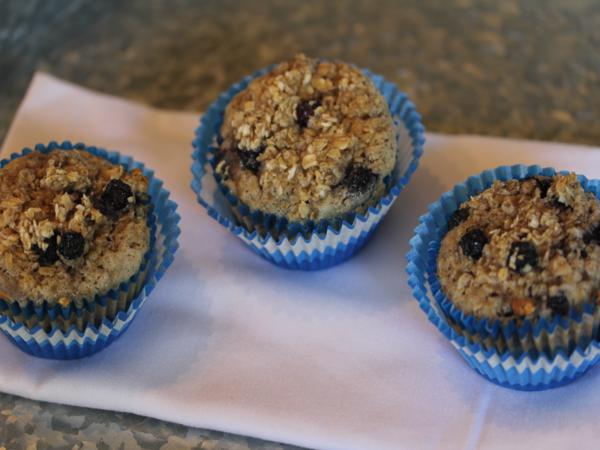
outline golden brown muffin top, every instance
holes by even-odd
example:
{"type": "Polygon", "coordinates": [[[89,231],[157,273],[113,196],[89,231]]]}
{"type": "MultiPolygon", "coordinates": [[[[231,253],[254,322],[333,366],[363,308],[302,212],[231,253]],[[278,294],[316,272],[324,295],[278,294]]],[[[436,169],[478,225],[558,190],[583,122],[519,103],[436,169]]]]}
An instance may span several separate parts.
{"type": "Polygon", "coordinates": [[[224,178],[224,182],[241,201],[252,208],[283,216],[293,221],[301,221],[337,218],[348,212],[362,212],[382,195],[385,188],[383,179],[393,171],[397,155],[394,126],[388,105],[371,80],[354,67],[342,62],[311,59],[303,55],[298,55],[288,61],[280,64],[271,72],[254,80],[232,99],[226,110],[221,132],[223,140],[219,153],[221,161],[217,168],[224,178]]]}
{"type": "Polygon", "coordinates": [[[463,204],[449,220],[449,230],[442,242],[438,258],[438,275],[445,294],[460,310],[478,317],[495,318],[517,318],[568,314],[570,307],[579,310],[586,303],[595,304],[600,284],[600,203],[593,193],[585,193],[575,174],[550,177],[539,176],[519,181],[495,182],[493,186],[463,204]]]}
{"type": "Polygon", "coordinates": [[[138,168],[128,172],[121,166],[81,150],[55,150],[47,154],[36,151],[12,161],[0,170],[0,297],[10,301],[24,302],[28,300],[66,303],[104,293],[127,280],[137,272],[149,245],[149,231],[147,221],[147,180],[138,168]]]}

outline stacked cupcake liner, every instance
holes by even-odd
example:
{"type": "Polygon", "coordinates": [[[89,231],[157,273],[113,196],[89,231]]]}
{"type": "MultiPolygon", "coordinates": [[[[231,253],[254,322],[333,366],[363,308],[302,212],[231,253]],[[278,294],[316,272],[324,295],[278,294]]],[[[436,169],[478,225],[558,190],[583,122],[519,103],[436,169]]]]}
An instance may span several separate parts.
{"type": "Polygon", "coordinates": [[[24,325],[31,330],[38,326],[49,332],[53,326],[65,332],[74,325],[79,331],[83,331],[88,325],[98,325],[105,319],[112,320],[119,311],[125,311],[139,292],[145,281],[148,271],[152,250],[155,246],[156,220],[153,213],[149,213],[148,220],[150,231],[150,238],[149,249],[144,256],[142,263],[138,272],[131,277],[128,281],[102,295],[98,295],[91,299],[83,299],[69,302],[67,305],[51,304],[45,301],[40,304],[30,300],[23,302],[11,302],[0,298],[0,314],[6,316],[13,322],[24,325]]]}
{"type": "MultiPolygon", "coordinates": [[[[123,334],[173,260],[178,245],[177,238],[180,232],[178,225],[180,218],[176,211],[177,206],[169,197],[169,192],[163,188],[162,181],[154,177],[154,173],[129,157],[94,147],[87,147],[83,144],[71,144],[68,140],[60,144],[53,141],[48,146],[37,144],[35,151],[48,152],[56,149],[69,150],[85,150],[114,164],[120,164],[127,170],[140,169],[149,182],[148,192],[150,196],[151,208],[148,221],[151,231],[150,249],[146,254],[139,271],[131,279],[105,294],[97,296],[93,299],[74,302],[63,306],[46,302],[37,305],[31,301],[20,304],[0,299],[0,328],[9,339],[22,350],[35,356],[56,359],[70,359],[88,356],[101,350],[123,334]]],[[[12,154],[9,159],[0,161],[0,168],[17,158],[30,153],[32,149],[25,149],[19,154],[12,154]]]]}
{"type": "Polygon", "coordinates": [[[72,303],[67,306],[53,305],[44,302],[40,305],[36,305],[33,301],[28,301],[24,306],[14,302],[10,303],[0,298],[0,315],[5,316],[15,323],[25,325],[29,330],[39,326],[46,331],[51,331],[52,327],[66,331],[74,325],[77,330],[82,331],[89,325],[99,325],[105,319],[112,320],[119,311],[125,311],[139,292],[146,278],[148,267],[148,261],[146,260],[139,271],[127,282],[122,284],[118,289],[114,289],[103,295],[96,296],[93,300],[84,300],[81,305],[72,303]]]}
{"type": "Polygon", "coordinates": [[[215,170],[215,151],[220,141],[219,133],[223,120],[224,112],[231,99],[254,79],[268,72],[272,68],[267,68],[245,78],[220,96],[209,108],[202,118],[193,143],[192,187],[200,204],[207,209],[209,215],[237,236],[254,251],[276,265],[290,269],[313,270],[323,269],[340,263],[350,258],[364,245],[375,230],[416,169],[423,151],[424,129],[419,115],[407,96],[382,77],[363,69],[364,74],[370,78],[388,103],[397,131],[398,156],[396,165],[389,183],[390,187],[376,205],[369,207],[365,214],[354,214],[332,221],[304,224],[293,223],[274,215],[252,210],[242,203],[224,186],[215,170]]]}
{"type": "Polygon", "coordinates": [[[450,323],[471,339],[480,343],[486,348],[492,347],[510,350],[514,355],[523,352],[543,352],[551,354],[560,348],[568,352],[573,350],[577,345],[586,345],[590,343],[593,337],[598,336],[598,330],[600,326],[600,312],[598,307],[591,303],[583,305],[581,311],[571,309],[568,316],[554,316],[550,318],[541,317],[535,320],[495,319],[479,318],[463,312],[452,303],[444,293],[437,275],[437,257],[441,241],[437,240],[430,243],[428,266],[428,279],[433,297],[448,317],[450,323]]]}
{"type": "MultiPolygon", "coordinates": [[[[407,271],[413,294],[428,317],[475,370],[492,381],[507,387],[528,390],[546,389],[568,383],[584,373],[600,359],[599,326],[600,321],[598,309],[592,301],[580,311],[571,312],[568,317],[540,318],[534,321],[526,318],[518,323],[513,320],[490,320],[480,319],[460,311],[443,294],[437,275],[436,261],[440,242],[447,230],[447,221],[460,204],[491,186],[495,180],[520,179],[536,175],[552,176],[557,173],[555,169],[536,166],[515,165],[510,167],[505,166],[483,172],[456,186],[431,205],[427,214],[423,215],[410,243],[407,271]]],[[[587,179],[579,175],[584,190],[598,196],[600,181],[587,179]]]]}

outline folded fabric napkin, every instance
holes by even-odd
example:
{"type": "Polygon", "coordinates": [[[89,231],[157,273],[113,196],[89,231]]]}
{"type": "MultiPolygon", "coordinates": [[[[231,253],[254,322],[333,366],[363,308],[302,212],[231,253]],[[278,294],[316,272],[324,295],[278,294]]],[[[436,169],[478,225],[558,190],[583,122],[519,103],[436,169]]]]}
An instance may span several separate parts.
{"type": "Polygon", "coordinates": [[[600,150],[579,146],[500,139],[429,134],[421,166],[371,241],[361,253],[345,264],[320,272],[286,271],[260,259],[203,211],[190,188],[191,143],[199,114],[161,111],[70,85],[43,74],[36,75],[3,145],[3,156],[35,143],[66,139],[117,150],[147,163],[171,191],[182,215],[180,246],[176,260],[126,334],[106,350],[85,360],[49,361],[25,355],[0,335],[0,390],[33,399],[140,414],[198,427],[209,428],[311,447],[346,449],[422,449],[589,448],[597,443],[597,418],[600,414],[600,370],[595,369],[570,386],[550,391],[533,393],[511,391],[493,385],[472,371],[417,307],[405,279],[405,255],[419,215],[447,189],[472,174],[501,164],[538,163],[600,177],[600,150]]]}

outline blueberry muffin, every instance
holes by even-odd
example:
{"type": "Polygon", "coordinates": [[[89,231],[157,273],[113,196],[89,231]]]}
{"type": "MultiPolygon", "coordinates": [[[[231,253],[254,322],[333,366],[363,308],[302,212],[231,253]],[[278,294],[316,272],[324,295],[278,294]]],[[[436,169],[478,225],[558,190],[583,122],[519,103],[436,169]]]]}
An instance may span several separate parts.
{"type": "Polygon", "coordinates": [[[385,193],[387,177],[393,172],[397,156],[394,124],[387,103],[369,78],[349,64],[310,59],[303,55],[297,55],[291,60],[281,63],[269,73],[252,81],[246,89],[236,95],[227,107],[220,132],[222,140],[218,150],[217,172],[222,176],[223,182],[240,201],[252,209],[276,215],[298,223],[333,219],[355,212],[362,213],[385,193]]]}
{"type": "Polygon", "coordinates": [[[49,153],[33,152],[12,161],[0,170],[0,298],[9,303],[14,302],[25,305],[29,300],[38,305],[44,304],[65,306],[79,303],[117,287],[138,272],[149,244],[147,180],[139,170],[126,171],[121,167],[84,151],[55,150],[49,153]]]}
{"type": "Polygon", "coordinates": [[[600,282],[600,203],[593,193],[585,193],[575,174],[548,177],[541,176],[504,182],[496,181],[492,187],[462,204],[449,220],[447,233],[442,241],[437,263],[439,281],[446,296],[460,311],[478,318],[499,319],[518,319],[542,317],[567,316],[572,308],[581,312],[584,304],[596,304],[600,282]]]}

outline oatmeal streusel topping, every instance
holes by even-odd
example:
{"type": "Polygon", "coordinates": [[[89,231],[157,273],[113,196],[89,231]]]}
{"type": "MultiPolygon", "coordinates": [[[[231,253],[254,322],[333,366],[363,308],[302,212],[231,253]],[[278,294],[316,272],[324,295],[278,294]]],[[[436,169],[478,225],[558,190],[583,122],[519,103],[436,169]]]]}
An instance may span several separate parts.
{"type": "Polygon", "coordinates": [[[283,216],[294,221],[314,220],[335,218],[352,211],[361,211],[378,199],[385,190],[384,180],[393,170],[396,160],[395,130],[387,103],[370,80],[357,69],[345,63],[320,61],[298,55],[291,60],[278,65],[273,71],[251,82],[245,90],[236,95],[227,107],[221,132],[220,162],[216,169],[224,176],[226,184],[241,201],[252,208],[283,216]]]}
{"type": "Polygon", "coordinates": [[[0,298],[11,301],[67,301],[91,298],[96,294],[102,294],[130,278],[138,270],[149,243],[149,232],[147,224],[147,180],[139,170],[127,172],[119,165],[114,165],[85,151],[72,151],[54,150],[48,154],[34,152],[14,160],[0,170],[0,298]]]}
{"type": "Polygon", "coordinates": [[[480,317],[492,318],[566,315],[571,307],[580,310],[583,304],[596,302],[600,285],[600,203],[593,193],[585,193],[575,174],[550,177],[539,176],[519,181],[497,182],[489,189],[465,202],[449,220],[449,230],[442,242],[438,258],[438,273],[444,293],[462,311],[480,317]]]}

